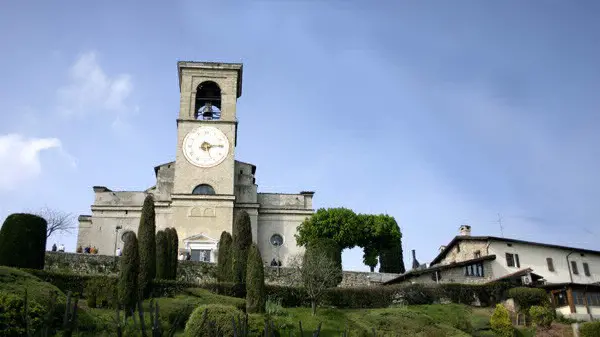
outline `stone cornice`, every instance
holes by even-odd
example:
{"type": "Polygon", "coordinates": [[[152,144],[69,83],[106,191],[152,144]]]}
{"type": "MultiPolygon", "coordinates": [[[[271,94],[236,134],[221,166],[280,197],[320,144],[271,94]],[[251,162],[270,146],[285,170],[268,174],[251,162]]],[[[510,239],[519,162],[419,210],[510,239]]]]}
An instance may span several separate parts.
{"type": "Polygon", "coordinates": [[[309,216],[315,213],[313,209],[299,209],[271,208],[264,208],[262,207],[258,209],[259,214],[282,214],[303,215],[307,215],[309,216]]]}
{"type": "Polygon", "coordinates": [[[172,200],[185,200],[192,201],[196,200],[209,201],[235,201],[235,195],[221,195],[217,194],[213,195],[205,195],[183,194],[172,194],[171,197],[172,200]]]}

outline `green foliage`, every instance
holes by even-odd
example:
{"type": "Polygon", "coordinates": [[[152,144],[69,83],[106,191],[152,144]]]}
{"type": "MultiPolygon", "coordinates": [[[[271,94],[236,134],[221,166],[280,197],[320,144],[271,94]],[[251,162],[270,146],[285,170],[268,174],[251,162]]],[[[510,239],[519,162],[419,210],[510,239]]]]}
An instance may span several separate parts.
{"type": "Polygon", "coordinates": [[[0,336],[12,337],[13,336],[27,336],[27,323],[32,331],[39,331],[44,320],[45,308],[39,304],[35,302],[28,301],[27,306],[27,315],[25,309],[25,303],[24,296],[20,295],[0,292],[0,336]]]}
{"type": "Polygon", "coordinates": [[[281,301],[279,301],[267,300],[265,306],[265,313],[269,316],[286,316],[287,312],[283,306],[282,307],[281,301]]]}
{"type": "Polygon", "coordinates": [[[536,305],[545,305],[549,304],[549,296],[544,289],[537,288],[519,287],[509,289],[508,294],[509,298],[513,298],[515,302],[519,307],[521,311],[527,313],[530,307],[536,305]]]}
{"type": "Polygon", "coordinates": [[[379,272],[384,273],[394,273],[401,274],[405,272],[405,267],[403,257],[402,245],[400,240],[399,240],[388,247],[382,248],[379,259],[380,263],[380,267],[379,272]]]}
{"type": "Polygon", "coordinates": [[[324,238],[319,239],[316,239],[307,244],[306,252],[303,257],[303,268],[312,265],[314,266],[318,264],[320,259],[326,258],[332,262],[332,266],[336,271],[332,274],[330,271],[324,272],[317,271],[317,274],[328,275],[325,285],[326,288],[330,288],[335,287],[341,283],[343,276],[341,253],[340,247],[335,240],[324,238]]]}
{"type": "Polygon", "coordinates": [[[169,269],[169,247],[167,235],[165,231],[161,230],[156,233],[156,279],[169,279],[170,274],[169,269]]]}
{"type": "Polygon", "coordinates": [[[232,273],[232,242],[233,240],[231,234],[226,231],[223,231],[220,237],[218,251],[217,280],[220,282],[233,282],[232,273]]]}
{"type": "Polygon", "coordinates": [[[600,321],[596,321],[592,322],[588,322],[581,325],[579,333],[580,333],[580,337],[600,337],[600,321]]]}
{"type": "Polygon", "coordinates": [[[198,306],[192,313],[187,323],[186,322],[185,332],[187,336],[201,337],[206,336],[212,336],[216,335],[221,336],[233,336],[233,328],[232,319],[235,318],[236,320],[242,315],[241,311],[232,306],[215,304],[198,306]],[[210,322],[214,322],[215,326],[214,326],[216,334],[211,334],[211,329],[210,322]]]}
{"type": "Polygon", "coordinates": [[[168,279],[175,280],[177,277],[178,253],[178,236],[175,228],[166,228],[165,231],[167,237],[168,249],[168,279]]]}
{"type": "Polygon", "coordinates": [[[247,266],[246,281],[246,311],[249,313],[263,313],[265,310],[266,295],[265,290],[264,273],[264,269],[262,257],[258,247],[256,244],[252,244],[249,249],[247,266]]]}
{"type": "Polygon", "coordinates": [[[140,260],[139,255],[138,244],[136,235],[131,231],[124,233],[125,242],[123,252],[120,261],[120,270],[118,282],[118,290],[119,304],[124,311],[126,316],[130,316],[136,307],[138,296],[138,277],[140,260]]]}
{"type": "Polygon", "coordinates": [[[45,260],[46,236],[47,223],[45,219],[36,215],[23,213],[16,213],[8,216],[4,222],[0,230],[0,265],[12,267],[39,269],[43,269],[45,260]]]}
{"type": "Polygon", "coordinates": [[[380,272],[399,273],[405,272],[402,254],[401,233],[398,225],[393,217],[386,215],[355,214],[352,210],[344,208],[335,208],[325,209],[321,208],[297,228],[296,241],[301,246],[306,246],[314,240],[325,238],[334,240],[340,246],[341,250],[358,246],[364,248],[363,262],[374,270],[379,256],[381,266],[380,272]]]}
{"type": "Polygon", "coordinates": [[[117,279],[110,277],[93,277],[88,280],[83,294],[86,299],[88,307],[93,308],[116,308],[118,303],[117,279]]]}
{"type": "Polygon", "coordinates": [[[140,299],[148,296],[151,288],[151,281],[156,277],[156,234],[154,200],[152,195],[148,194],[144,200],[138,231],[139,263],[138,288],[139,292],[138,296],[140,299]]]}
{"type": "Polygon", "coordinates": [[[541,306],[535,305],[530,307],[529,312],[530,317],[533,324],[537,327],[544,328],[544,329],[550,327],[555,315],[555,313],[553,309],[547,306],[541,306]]]}
{"type": "Polygon", "coordinates": [[[509,314],[508,310],[501,304],[497,304],[495,309],[490,319],[490,324],[493,331],[498,337],[513,337],[515,334],[515,330],[512,324],[509,314]]]}
{"type": "Polygon", "coordinates": [[[233,281],[238,289],[245,289],[246,273],[246,266],[248,259],[248,250],[252,242],[252,238],[251,221],[249,215],[246,211],[242,210],[237,213],[233,226],[232,249],[233,281]]]}

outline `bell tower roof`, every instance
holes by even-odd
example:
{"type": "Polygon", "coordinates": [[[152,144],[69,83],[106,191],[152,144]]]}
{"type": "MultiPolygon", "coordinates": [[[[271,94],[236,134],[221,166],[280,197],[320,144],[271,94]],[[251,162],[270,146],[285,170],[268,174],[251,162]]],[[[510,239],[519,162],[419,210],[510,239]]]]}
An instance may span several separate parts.
{"type": "Polygon", "coordinates": [[[237,98],[241,97],[242,93],[242,81],[243,63],[233,63],[211,62],[180,61],[177,62],[178,69],[179,87],[181,92],[182,70],[186,68],[189,69],[220,70],[233,70],[237,72],[237,98]]]}

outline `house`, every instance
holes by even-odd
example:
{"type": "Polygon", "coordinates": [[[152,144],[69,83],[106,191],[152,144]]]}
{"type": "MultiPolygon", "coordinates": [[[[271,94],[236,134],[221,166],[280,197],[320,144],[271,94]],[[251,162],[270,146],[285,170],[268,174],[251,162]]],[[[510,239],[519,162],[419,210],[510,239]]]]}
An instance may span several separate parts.
{"type": "Polygon", "coordinates": [[[545,288],[553,295],[552,299],[560,313],[583,319],[591,315],[600,318],[600,251],[526,241],[501,237],[485,236],[471,236],[471,226],[464,225],[459,228],[459,235],[455,237],[445,246],[441,246],[438,254],[431,262],[427,268],[415,268],[383,284],[414,283],[485,283],[497,281],[506,281],[518,285],[533,285],[545,288]]]}

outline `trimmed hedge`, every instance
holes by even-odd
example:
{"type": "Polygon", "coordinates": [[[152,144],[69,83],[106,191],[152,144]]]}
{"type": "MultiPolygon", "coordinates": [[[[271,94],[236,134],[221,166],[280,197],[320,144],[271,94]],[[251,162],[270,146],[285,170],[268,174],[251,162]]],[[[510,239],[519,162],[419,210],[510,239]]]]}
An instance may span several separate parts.
{"type": "Polygon", "coordinates": [[[589,322],[585,323],[580,326],[580,337],[596,337],[600,336],[600,321],[597,321],[593,322],[589,322]]]}
{"type": "Polygon", "coordinates": [[[169,259],[170,257],[168,240],[166,232],[161,230],[156,233],[156,279],[169,279],[171,273],[169,269],[169,259]]]}
{"type": "Polygon", "coordinates": [[[244,313],[233,306],[215,304],[198,306],[192,313],[186,324],[185,331],[186,335],[198,337],[207,336],[232,336],[234,335],[232,319],[238,320],[244,313]]]}
{"type": "Polygon", "coordinates": [[[124,233],[125,242],[123,254],[120,260],[120,270],[117,283],[118,291],[118,300],[121,307],[124,311],[127,318],[135,309],[138,299],[138,282],[140,263],[137,236],[131,231],[128,232],[124,233]]]}
{"type": "Polygon", "coordinates": [[[508,294],[508,298],[513,298],[515,302],[519,307],[522,312],[528,313],[529,309],[533,306],[541,306],[549,304],[549,296],[545,290],[539,288],[519,287],[509,289],[508,294]]]}
{"type": "Polygon", "coordinates": [[[241,210],[236,215],[233,226],[232,243],[232,265],[233,267],[232,280],[236,285],[236,290],[240,292],[245,291],[246,273],[248,255],[248,251],[252,242],[252,237],[251,222],[249,214],[245,210],[241,210]]]}
{"type": "Polygon", "coordinates": [[[23,268],[44,269],[45,257],[47,221],[43,218],[36,215],[24,213],[16,213],[8,216],[0,229],[0,265],[11,267],[23,268]]]}
{"type": "Polygon", "coordinates": [[[221,234],[219,242],[218,252],[217,273],[216,271],[217,280],[221,282],[233,282],[232,275],[233,270],[232,261],[232,238],[231,234],[224,230],[221,234]]]}

